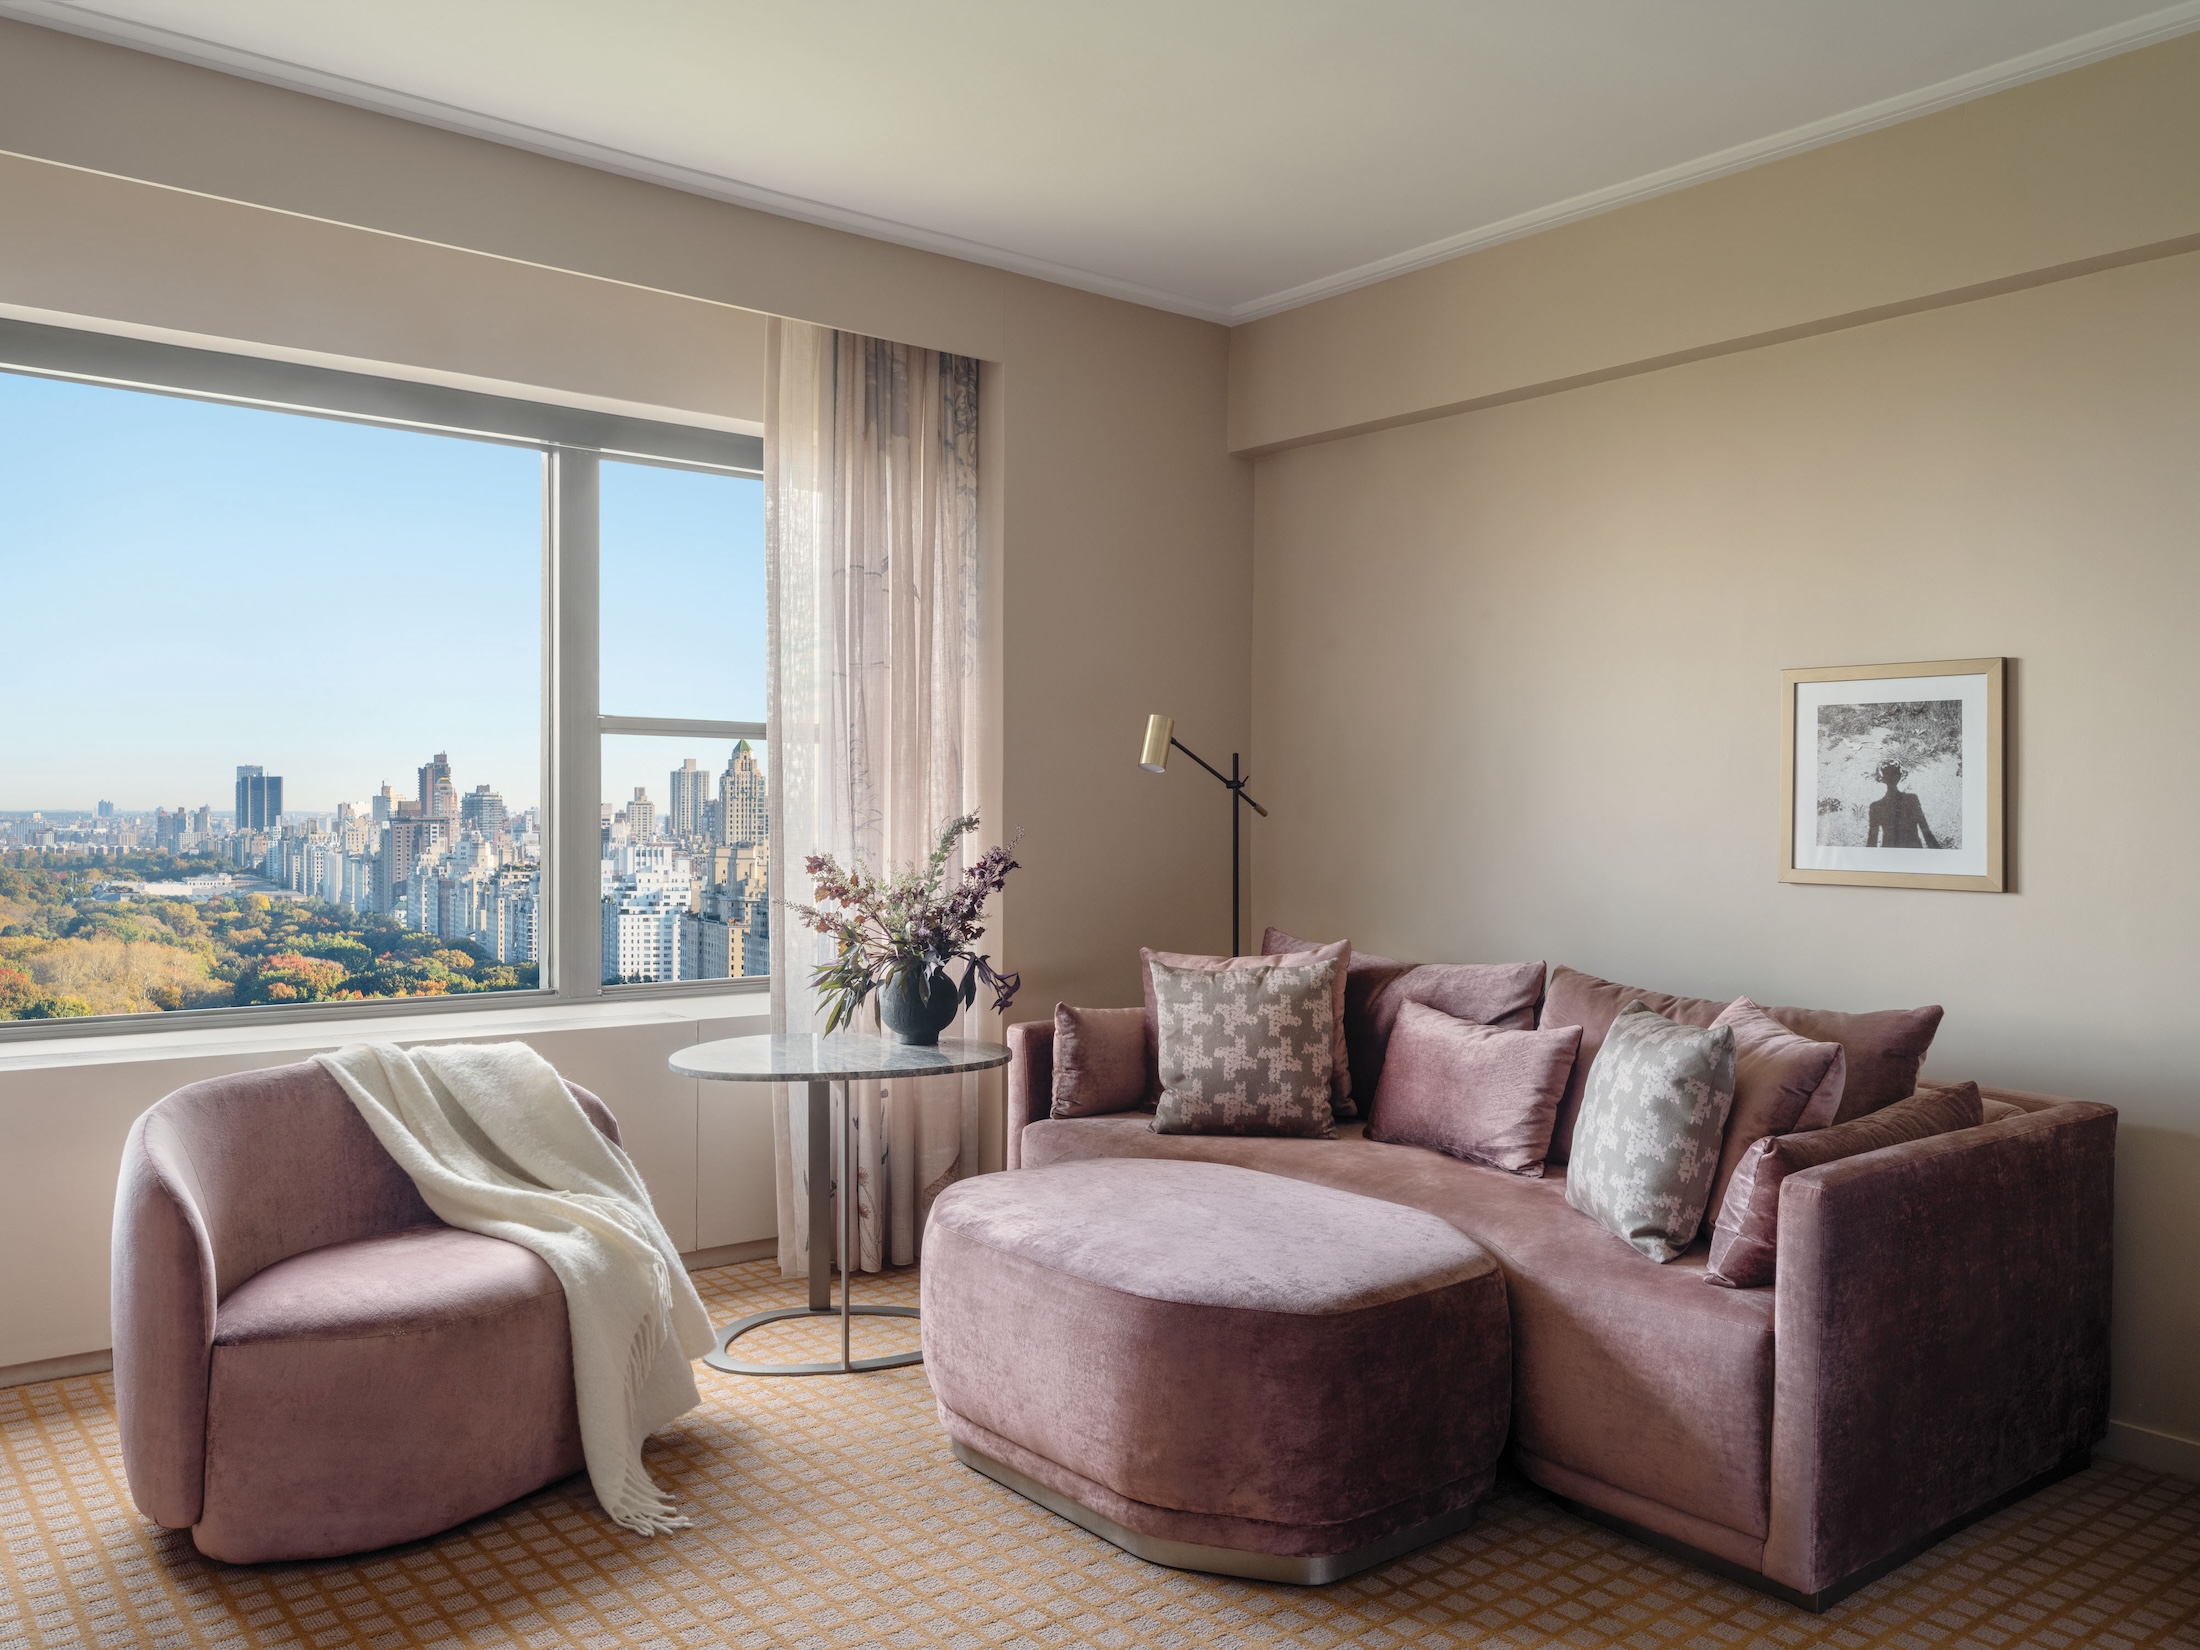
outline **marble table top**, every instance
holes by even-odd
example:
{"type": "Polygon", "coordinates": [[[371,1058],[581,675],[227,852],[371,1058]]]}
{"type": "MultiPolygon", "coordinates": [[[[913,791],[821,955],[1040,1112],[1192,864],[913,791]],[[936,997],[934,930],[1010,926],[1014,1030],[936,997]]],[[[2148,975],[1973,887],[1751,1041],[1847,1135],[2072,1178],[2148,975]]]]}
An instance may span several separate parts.
{"type": "Polygon", "coordinates": [[[673,1053],[668,1063],[676,1074],[711,1080],[758,1082],[890,1079],[982,1070],[1007,1064],[1011,1052],[1003,1045],[974,1040],[944,1038],[935,1046],[906,1045],[888,1037],[853,1033],[832,1034],[754,1035],[699,1044],[673,1053]]]}

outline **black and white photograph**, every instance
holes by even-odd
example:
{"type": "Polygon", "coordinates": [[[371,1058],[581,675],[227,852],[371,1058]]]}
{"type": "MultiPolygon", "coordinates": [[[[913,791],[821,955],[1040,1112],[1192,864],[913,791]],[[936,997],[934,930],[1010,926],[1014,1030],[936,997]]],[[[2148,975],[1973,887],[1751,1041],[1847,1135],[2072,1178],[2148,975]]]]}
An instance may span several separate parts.
{"type": "Polygon", "coordinates": [[[2000,723],[2001,659],[1789,671],[1784,673],[1788,783],[1785,880],[1988,889],[2000,888],[2000,723]]]}

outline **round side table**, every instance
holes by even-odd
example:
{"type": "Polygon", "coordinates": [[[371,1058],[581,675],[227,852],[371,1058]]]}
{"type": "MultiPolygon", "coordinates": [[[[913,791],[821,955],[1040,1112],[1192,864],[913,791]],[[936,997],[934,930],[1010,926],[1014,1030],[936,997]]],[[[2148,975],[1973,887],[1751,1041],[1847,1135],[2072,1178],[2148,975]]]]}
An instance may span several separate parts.
{"type": "MultiPolygon", "coordinates": [[[[840,1305],[832,1305],[831,1138],[832,1087],[840,1086],[842,1164],[854,1165],[849,1082],[950,1074],[990,1069],[1008,1063],[1011,1052],[1001,1044],[947,1038],[932,1046],[908,1045],[878,1035],[843,1034],[755,1035],[700,1044],[673,1054],[668,1063],[674,1073],[705,1080],[753,1083],[805,1083],[808,1091],[809,1303],[803,1307],[778,1309],[746,1316],[718,1332],[716,1349],[702,1360],[707,1366],[730,1373],[797,1376],[874,1371],[919,1363],[922,1350],[862,1359],[850,1357],[850,1323],[853,1315],[918,1318],[917,1308],[853,1305],[844,1264],[840,1305]],[[762,1364],[731,1357],[731,1342],[767,1322],[832,1315],[841,1318],[841,1356],[837,1362],[762,1364]]],[[[854,1256],[856,1197],[843,1194],[842,1256],[854,1256]]],[[[851,1166],[843,1193],[853,1193],[855,1179],[851,1166]]]]}

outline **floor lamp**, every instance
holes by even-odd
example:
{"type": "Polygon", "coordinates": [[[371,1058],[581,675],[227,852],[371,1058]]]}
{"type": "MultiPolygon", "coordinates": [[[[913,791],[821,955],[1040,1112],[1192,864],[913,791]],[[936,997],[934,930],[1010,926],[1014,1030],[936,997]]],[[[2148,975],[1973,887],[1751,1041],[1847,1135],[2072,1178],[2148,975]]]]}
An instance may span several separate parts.
{"type": "Polygon", "coordinates": [[[1173,737],[1173,717],[1157,714],[1149,716],[1140,764],[1147,772],[1165,773],[1171,748],[1180,750],[1224,785],[1232,794],[1231,818],[1232,956],[1242,954],[1240,813],[1238,804],[1248,805],[1264,818],[1269,816],[1267,810],[1244,792],[1249,778],[1239,773],[1239,753],[1232,752],[1230,774],[1226,776],[1173,737]]]}

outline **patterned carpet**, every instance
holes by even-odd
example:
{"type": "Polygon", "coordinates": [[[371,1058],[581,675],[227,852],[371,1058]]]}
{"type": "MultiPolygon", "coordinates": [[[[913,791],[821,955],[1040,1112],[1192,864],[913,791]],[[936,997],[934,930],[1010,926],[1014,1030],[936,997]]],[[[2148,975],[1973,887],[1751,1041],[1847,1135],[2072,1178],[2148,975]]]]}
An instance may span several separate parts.
{"type": "MultiPolygon", "coordinates": [[[[1500,1494],[1469,1533],[1325,1590],[1251,1584],[1164,1570],[1131,1558],[951,1461],[937,1428],[921,1368],[865,1376],[766,1380],[703,1373],[706,1405],[652,1445],[651,1464],[696,1520],[696,1528],[656,1541],[631,1536],[603,1520],[583,1478],[567,1482],[431,1542],[347,1561],[241,1569],[201,1560],[185,1536],[156,1530],[131,1506],[118,1462],[110,1380],[95,1376],[0,1391],[0,1647],[604,1647],[1106,1646],[1536,1647],[1809,1647],[2200,1646],[2200,1487],[2105,1463],[1967,1531],[1819,1618],[1789,1608],[1574,1519],[1525,1486],[1500,1494]]],[[[706,1272],[699,1279],[718,1319],[801,1299],[768,1263],[706,1272]]],[[[802,1324],[752,1335],[753,1357],[827,1356],[825,1325],[802,1324]]],[[[859,1321],[859,1354],[908,1344],[913,1325],[859,1321]]],[[[914,1273],[863,1280],[858,1297],[914,1303],[914,1273]]]]}

